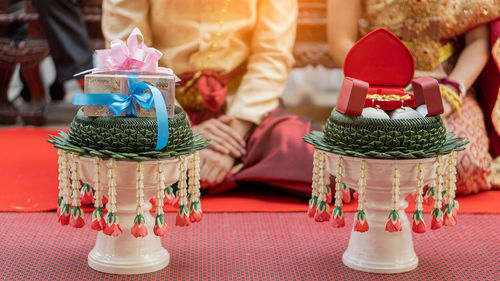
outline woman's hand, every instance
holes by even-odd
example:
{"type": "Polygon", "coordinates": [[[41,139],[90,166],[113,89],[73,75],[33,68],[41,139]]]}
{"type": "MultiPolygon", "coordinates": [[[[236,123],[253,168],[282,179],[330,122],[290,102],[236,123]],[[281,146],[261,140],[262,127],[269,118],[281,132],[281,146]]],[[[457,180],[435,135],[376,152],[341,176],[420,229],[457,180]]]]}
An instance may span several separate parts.
{"type": "Polygon", "coordinates": [[[203,186],[220,184],[230,172],[234,164],[235,158],[228,154],[222,154],[216,151],[208,149],[200,150],[200,180],[203,186]]]}
{"type": "Polygon", "coordinates": [[[235,120],[233,118],[225,115],[223,115],[218,118],[209,119],[193,127],[193,131],[198,134],[202,134],[204,139],[209,139],[211,140],[209,148],[221,154],[225,155],[229,154],[232,158],[236,158],[240,157],[246,153],[245,148],[246,144],[244,140],[237,131],[229,125],[235,120]]]}

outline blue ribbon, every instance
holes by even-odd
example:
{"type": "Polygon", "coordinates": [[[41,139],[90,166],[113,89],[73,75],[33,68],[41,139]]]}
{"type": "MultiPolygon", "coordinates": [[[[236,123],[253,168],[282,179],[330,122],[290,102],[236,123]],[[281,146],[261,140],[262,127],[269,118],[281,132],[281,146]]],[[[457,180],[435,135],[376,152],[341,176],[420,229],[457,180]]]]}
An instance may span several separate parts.
{"type": "Polygon", "coordinates": [[[128,75],[127,80],[130,91],[130,95],[126,95],[117,93],[102,93],[82,94],[78,93],[74,95],[72,102],[75,105],[81,105],[85,106],[96,105],[107,105],[110,110],[117,116],[126,110],[126,116],[133,117],[137,117],[137,112],[134,100],[142,107],[150,111],[154,105],[156,110],[157,128],[158,133],[157,138],[157,142],[155,150],[159,151],[167,145],[168,141],[169,133],[168,116],[164,98],[161,92],[155,87],[143,82],[138,82],[138,77],[135,75],[128,75]]]}

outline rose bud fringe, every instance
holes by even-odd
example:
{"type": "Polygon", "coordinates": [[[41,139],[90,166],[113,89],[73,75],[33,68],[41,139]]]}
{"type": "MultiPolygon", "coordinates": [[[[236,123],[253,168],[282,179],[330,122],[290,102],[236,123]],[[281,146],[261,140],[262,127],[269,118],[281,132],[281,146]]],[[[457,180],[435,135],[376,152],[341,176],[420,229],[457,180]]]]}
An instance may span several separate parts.
{"type": "Polygon", "coordinates": [[[117,210],[116,203],[116,193],[117,195],[116,188],[116,165],[115,160],[111,158],[108,162],[107,167],[108,165],[108,202],[106,206],[108,211],[107,219],[107,223],[104,228],[103,233],[110,236],[117,236],[121,234],[122,230],[119,224],[119,220],[116,214],[117,210]]]}
{"type": "Polygon", "coordinates": [[[415,211],[413,215],[413,217],[412,230],[417,233],[422,233],[426,232],[426,225],[424,220],[422,211],[423,209],[423,189],[424,185],[423,180],[423,164],[419,162],[418,166],[417,175],[417,188],[415,201],[416,203],[415,211]]]}
{"type": "Polygon", "coordinates": [[[165,179],[163,165],[160,160],[158,161],[157,168],[157,194],[156,196],[158,204],[155,211],[156,215],[153,231],[156,236],[163,236],[169,231],[169,227],[166,223],[164,216],[163,208],[165,192],[164,193],[165,179]]]}
{"type": "Polygon", "coordinates": [[[358,183],[358,210],[355,216],[354,227],[354,231],[363,232],[368,231],[369,227],[364,210],[365,202],[366,204],[366,161],[362,159],[360,170],[360,177],[358,183]]]}
{"type": "Polygon", "coordinates": [[[326,161],[324,153],[321,153],[320,158],[319,176],[318,185],[318,199],[316,207],[316,211],[314,217],[315,221],[320,222],[330,221],[329,206],[326,202],[326,185],[324,181],[325,179],[325,173],[327,173],[325,170],[325,163],[326,161]]]}
{"type": "Polygon", "coordinates": [[[337,170],[335,180],[335,206],[332,214],[331,221],[331,226],[336,228],[345,227],[345,220],[343,216],[342,205],[342,192],[343,186],[342,188],[343,181],[342,183],[343,175],[343,158],[339,156],[337,162],[337,170]]]}
{"type": "Polygon", "coordinates": [[[200,189],[201,188],[199,180],[200,178],[200,165],[199,152],[195,151],[190,161],[190,167],[188,172],[189,178],[189,212],[190,210],[189,216],[190,222],[200,222],[203,216],[203,213],[201,207],[201,203],[200,198],[201,194],[200,189]]]}
{"type": "Polygon", "coordinates": [[[320,154],[319,150],[314,150],[313,166],[312,187],[312,191],[311,198],[309,201],[309,207],[307,213],[307,214],[310,218],[314,218],[314,216],[316,212],[316,206],[318,202],[319,189],[318,189],[320,158],[320,154]]]}
{"type": "Polygon", "coordinates": [[[59,217],[60,217],[64,199],[63,195],[64,191],[64,185],[63,187],[64,182],[64,178],[65,176],[63,166],[63,160],[64,156],[63,155],[64,151],[62,149],[58,149],[57,154],[58,152],[58,191],[59,189],[57,204],[57,209],[56,213],[59,222],[59,217]]]}
{"type": "Polygon", "coordinates": [[[81,191],[81,197],[80,199],[82,204],[88,205],[94,202],[94,196],[93,191],[90,185],[86,183],[82,186],[81,191]]]}
{"type": "Polygon", "coordinates": [[[393,182],[392,191],[392,209],[390,213],[389,212],[388,220],[386,224],[385,230],[389,232],[397,232],[402,230],[401,224],[398,211],[396,210],[398,209],[400,192],[399,193],[400,177],[400,173],[398,168],[396,167],[393,171],[393,179],[392,184],[393,182]]]}
{"type": "Polygon", "coordinates": [[[442,174],[443,170],[442,159],[441,155],[437,156],[436,179],[436,188],[434,194],[434,209],[431,213],[432,220],[431,221],[431,229],[433,230],[441,228],[443,224],[443,214],[441,209],[442,205],[442,199],[443,179],[442,174]]]}
{"type": "Polygon", "coordinates": [[[179,210],[176,219],[176,226],[188,226],[190,223],[189,214],[189,210],[187,206],[188,203],[187,198],[187,193],[186,172],[187,170],[185,157],[180,156],[180,163],[179,167],[180,171],[180,176],[178,185],[179,191],[178,189],[178,194],[179,210]]]}
{"type": "Polygon", "coordinates": [[[137,238],[139,237],[143,237],[147,236],[148,232],[145,223],[144,213],[143,209],[144,205],[144,185],[143,162],[137,162],[136,181],[136,215],[134,219],[134,224],[131,230],[132,235],[137,238]]]}
{"type": "Polygon", "coordinates": [[[81,189],[80,172],[80,164],[78,155],[74,154],[72,156],[72,165],[71,176],[73,188],[72,193],[72,202],[73,208],[71,214],[70,220],[69,224],[73,227],[78,228],[84,227],[85,223],[83,216],[83,212],[81,208],[80,193],[81,189]]]}
{"type": "MultiPolygon", "coordinates": [[[[92,215],[92,219],[91,228],[94,230],[99,231],[104,230],[106,224],[104,219],[103,210],[103,202],[102,187],[100,171],[101,169],[101,161],[98,157],[94,157],[94,181],[95,185],[94,204],[95,209],[92,215]]],[[[108,181],[110,184],[115,180],[108,172],[108,181]]]]}
{"type": "Polygon", "coordinates": [[[446,189],[445,200],[446,204],[443,208],[444,217],[443,221],[444,225],[449,226],[453,226],[457,224],[456,216],[457,210],[455,207],[455,199],[454,201],[456,186],[456,163],[455,152],[452,152],[448,158],[447,175],[447,184],[446,189]]]}
{"type": "Polygon", "coordinates": [[[61,173],[62,198],[59,218],[58,219],[59,223],[64,226],[69,224],[71,214],[71,208],[70,204],[71,196],[70,182],[69,180],[70,170],[68,158],[68,153],[61,149],[61,173]]]}

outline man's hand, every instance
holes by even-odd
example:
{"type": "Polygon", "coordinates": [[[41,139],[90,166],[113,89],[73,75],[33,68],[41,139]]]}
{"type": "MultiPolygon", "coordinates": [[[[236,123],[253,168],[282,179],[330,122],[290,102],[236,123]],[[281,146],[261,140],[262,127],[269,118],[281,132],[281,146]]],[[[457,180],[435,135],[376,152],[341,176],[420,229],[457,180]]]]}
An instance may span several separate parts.
{"type": "Polygon", "coordinates": [[[240,157],[246,153],[245,148],[246,143],[241,135],[234,129],[230,125],[234,119],[225,115],[223,115],[218,118],[209,119],[193,127],[193,131],[198,134],[202,134],[205,139],[209,139],[211,140],[209,148],[221,154],[228,154],[235,158],[240,157]]]}
{"type": "Polygon", "coordinates": [[[208,149],[200,150],[200,160],[201,164],[200,169],[200,180],[203,185],[215,185],[221,183],[231,170],[234,164],[235,158],[228,154],[222,154],[216,151],[208,149]]]}

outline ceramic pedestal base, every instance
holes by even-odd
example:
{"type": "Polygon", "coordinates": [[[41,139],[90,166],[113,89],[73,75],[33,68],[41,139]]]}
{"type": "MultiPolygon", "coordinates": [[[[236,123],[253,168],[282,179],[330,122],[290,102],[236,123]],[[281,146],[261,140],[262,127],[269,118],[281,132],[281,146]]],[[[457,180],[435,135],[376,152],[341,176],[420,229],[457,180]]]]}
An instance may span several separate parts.
{"type": "MultiPolygon", "coordinates": [[[[418,264],[418,259],[414,251],[411,233],[411,225],[404,210],[408,204],[404,199],[407,195],[416,190],[418,163],[422,163],[424,167],[423,177],[426,184],[435,178],[435,158],[430,158],[411,160],[392,160],[366,159],[343,156],[344,162],[344,175],[343,182],[350,188],[357,190],[360,173],[360,165],[362,160],[366,160],[366,198],[365,211],[370,230],[362,233],[352,230],[348,247],[343,256],[343,263],[347,266],[356,270],[377,273],[397,273],[409,271],[416,268],[418,264]],[[384,230],[392,204],[392,172],[394,167],[398,167],[400,174],[400,199],[398,207],[398,211],[402,228],[402,232],[388,232],[384,230]]],[[[338,155],[327,152],[327,169],[330,174],[336,175],[338,155]]]]}
{"type": "MultiPolygon", "coordinates": [[[[102,231],[98,232],[95,246],[88,256],[88,263],[91,268],[101,272],[119,274],[138,274],[159,271],[168,265],[170,257],[166,249],[161,246],[161,238],[155,235],[153,231],[154,219],[149,212],[151,205],[147,201],[156,194],[157,165],[159,161],[144,161],[144,189],[146,205],[144,215],[149,235],[143,238],[136,238],[130,233],[136,213],[136,176],[137,162],[131,161],[116,161],[117,214],[121,228],[123,232],[117,237],[106,236],[102,231]]],[[[179,163],[178,159],[160,160],[164,167],[166,186],[174,183],[179,177],[178,167],[179,163]]],[[[81,157],[82,180],[94,186],[95,182],[94,176],[95,166],[93,158],[81,157]]],[[[103,187],[103,194],[107,196],[107,178],[108,172],[107,161],[102,160],[100,173],[103,187]]]]}

